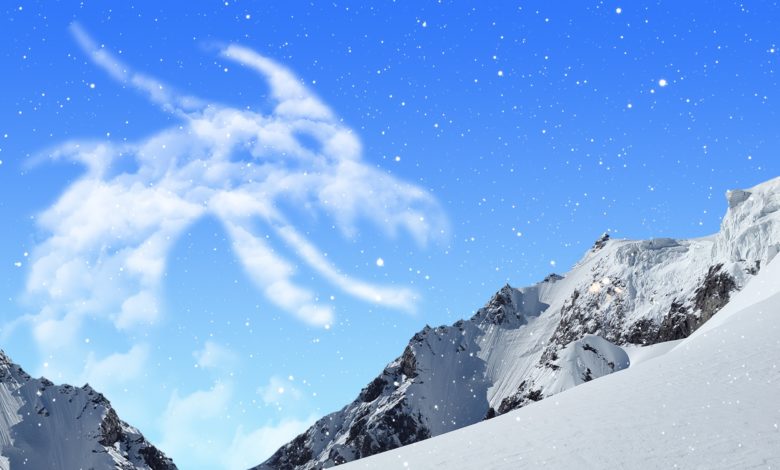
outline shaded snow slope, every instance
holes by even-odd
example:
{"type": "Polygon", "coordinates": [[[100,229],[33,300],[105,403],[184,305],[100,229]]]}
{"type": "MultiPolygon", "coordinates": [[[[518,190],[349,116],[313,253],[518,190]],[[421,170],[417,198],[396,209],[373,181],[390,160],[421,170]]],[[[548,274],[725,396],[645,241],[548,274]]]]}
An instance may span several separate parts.
{"type": "Polygon", "coordinates": [[[403,353],[363,390],[351,404],[323,418],[257,468],[278,469],[315,469],[345,463],[446,433],[545,399],[562,391],[628,367],[628,351],[641,362],[672,348],[669,344],[652,349],[638,348],[687,338],[717,313],[775,258],[780,249],[780,177],[751,189],[727,192],[728,208],[718,234],[696,239],[614,240],[604,234],[566,276],[552,274],[540,283],[519,289],[506,285],[468,320],[461,320],[450,326],[426,327],[413,337],[403,353]]]}
{"type": "Polygon", "coordinates": [[[44,378],[35,379],[26,374],[21,367],[13,363],[4,353],[0,352],[0,470],[33,469],[70,469],[175,470],[175,464],[147,441],[140,432],[120,419],[106,398],[88,385],[79,388],[68,385],[55,385],[44,378]]]}
{"type": "Polygon", "coordinates": [[[683,341],[671,351],[627,370],[572,389],[548,399],[489,421],[346,465],[344,470],[457,468],[472,469],[566,468],[780,468],[780,298],[780,262],[776,261],[754,281],[764,294],[750,302],[746,295],[738,308],[706,330],[683,341]]]}

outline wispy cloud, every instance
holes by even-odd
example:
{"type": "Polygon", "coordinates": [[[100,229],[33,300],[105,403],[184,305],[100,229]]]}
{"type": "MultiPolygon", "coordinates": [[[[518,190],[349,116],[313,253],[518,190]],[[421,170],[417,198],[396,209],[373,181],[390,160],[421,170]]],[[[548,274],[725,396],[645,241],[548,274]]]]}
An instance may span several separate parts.
{"type": "Polygon", "coordinates": [[[248,468],[266,460],[279,448],[303,432],[315,422],[316,417],[312,415],[305,419],[284,419],[277,423],[271,423],[253,430],[246,431],[242,426],[238,428],[225,456],[223,463],[224,469],[231,469],[248,468]]]}
{"type": "Polygon", "coordinates": [[[303,392],[296,387],[294,381],[289,379],[284,379],[278,376],[272,376],[267,384],[258,388],[257,392],[260,396],[266,405],[272,405],[278,407],[285,406],[300,401],[303,397],[303,392]]]}
{"type": "Polygon", "coordinates": [[[212,341],[207,341],[202,349],[194,352],[193,356],[196,360],[197,366],[206,369],[228,369],[236,364],[238,357],[234,352],[227,348],[212,341]]]}
{"type": "Polygon", "coordinates": [[[108,320],[120,331],[156,323],[161,313],[161,282],[170,250],[184,230],[206,214],[217,217],[224,225],[234,252],[253,282],[273,304],[312,325],[325,325],[333,321],[333,307],[319,302],[314,292],[298,280],[295,263],[277,254],[274,239],[290,248],[307,266],[347,294],[372,303],[412,311],[418,296],[413,290],[363,281],[343,273],[322,254],[320,249],[291,224],[280,203],[300,203],[329,215],[343,234],[353,233],[359,220],[370,221],[389,237],[405,230],[422,246],[445,235],[447,222],[436,200],[424,189],[402,181],[362,161],[361,140],[287,68],[248,49],[233,45],[224,48],[220,55],[254,71],[267,80],[276,105],[272,114],[266,115],[188,96],[157,80],[134,71],[74,24],[71,31],[85,53],[114,79],[145,94],[153,102],[180,117],[180,124],[133,143],[67,142],[49,152],[49,157],[81,162],[88,170],[37,218],[45,239],[32,251],[31,268],[26,288],[29,298],[45,307],[30,318],[38,344],[49,350],[70,344],[87,318],[108,320]],[[265,224],[276,237],[269,240],[256,234],[257,221],[265,224]],[[131,172],[119,163],[134,161],[131,172]]]}
{"type": "MultiPolygon", "coordinates": [[[[171,395],[167,408],[161,418],[162,433],[160,447],[173,457],[186,455],[208,468],[223,468],[227,469],[248,468],[266,459],[278,448],[308,428],[317,418],[313,414],[303,419],[288,417],[276,422],[269,421],[256,428],[247,429],[239,426],[234,432],[213,432],[209,439],[205,439],[200,430],[208,427],[222,430],[230,425],[229,408],[237,399],[233,385],[228,382],[220,382],[205,390],[198,390],[183,396],[176,392],[171,395]]],[[[271,379],[270,383],[282,379],[271,379]]]]}
{"type": "Polygon", "coordinates": [[[224,383],[215,383],[209,390],[199,390],[184,396],[175,391],[171,395],[168,405],[160,420],[162,434],[160,445],[170,455],[189,455],[192,460],[220,464],[220,457],[224,452],[226,443],[220,434],[213,434],[212,439],[206,440],[200,430],[210,426],[215,430],[224,421],[224,417],[229,414],[229,408],[233,399],[233,385],[224,383]]]}
{"type": "Polygon", "coordinates": [[[101,390],[106,390],[113,384],[129,383],[136,380],[144,374],[150,351],[148,345],[135,345],[125,353],[116,353],[99,360],[93,355],[88,356],[81,382],[88,383],[101,390]]]}

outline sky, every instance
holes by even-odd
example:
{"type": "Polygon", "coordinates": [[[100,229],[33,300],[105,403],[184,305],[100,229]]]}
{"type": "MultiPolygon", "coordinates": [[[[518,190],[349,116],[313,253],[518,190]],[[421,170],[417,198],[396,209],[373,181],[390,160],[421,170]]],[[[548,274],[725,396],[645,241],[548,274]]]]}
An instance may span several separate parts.
{"type": "Polygon", "coordinates": [[[780,7],[774,2],[602,2],[411,2],[225,2],[3,2],[0,32],[0,280],[0,347],[32,374],[78,385],[88,382],[109,397],[121,417],[138,428],[185,469],[244,468],[259,463],[316,419],[349,403],[422,326],[448,324],[469,316],[503,285],[528,286],[551,272],[565,273],[604,231],[617,238],[698,237],[716,232],[726,208],[725,190],[749,187],[780,175],[777,68],[780,57],[780,7]]]}

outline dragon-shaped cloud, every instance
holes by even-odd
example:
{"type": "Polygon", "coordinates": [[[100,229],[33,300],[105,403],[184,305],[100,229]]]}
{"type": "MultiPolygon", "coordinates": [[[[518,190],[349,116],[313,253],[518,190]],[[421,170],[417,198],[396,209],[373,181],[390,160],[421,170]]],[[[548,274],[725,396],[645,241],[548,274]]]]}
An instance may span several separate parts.
{"type": "Polygon", "coordinates": [[[207,214],[220,220],[231,240],[232,249],[253,282],[273,304],[312,325],[328,325],[333,319],[332,307],[319,303],[311,289],[296,280],[294,263],[279,255],[272,242],[280,241],[323,278],[347,294],[366,301],[404,310],[413,310],[416,294],[408,289],[374,284],[344,275],[289,220],[282,208],[297,204],[325,213],[345,236],[355,232],[358,219],[370,220],[389,236],[406,230],[421,246],[447,233],[446,220],[436,200],[424,189],[402,181],[362,161],[359,137],[285,67],[248,49],[234,45],[221,49],[221,55],[259,73],[268,80],[274,111],[266,115],[180,94],[162,82],[135,72],[95,42],[75,23],[71,30],[85,53],[114,79],[145,94],[153,102],[178,117],[180,123],[134,143],[72,141],[51,150],[50,157],[83,163],[87,170],[37,219],[47,237],[33,250],[27,291],[45,307],[30,318],[37,341],[50,347],[67,346],[87,316],[110,319],[118,330],[156,322],[160,313],[161,284],[168,254],[185,229],[207,214]],[[258,236],[258,223],[263,224],[274,237],[258,236]]]}

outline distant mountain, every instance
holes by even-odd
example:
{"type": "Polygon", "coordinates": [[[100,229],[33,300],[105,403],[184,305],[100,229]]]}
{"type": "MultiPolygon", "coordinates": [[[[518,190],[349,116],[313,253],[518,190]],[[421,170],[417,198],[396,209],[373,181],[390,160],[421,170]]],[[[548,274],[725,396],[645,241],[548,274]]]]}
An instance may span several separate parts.
{"type": "Polygon", "coordinates": [[[316,469],[345,463],[437,436],[500,415],[629,366],[626,349],[686,338],[728,304],[733,294],[746,286],[780,251],[780,177],[745,191],[728,191],[728,209],[717,234],[688,241],[666,238],[643,241],[615,240],[604,234],[566,276],[552,274],[538,284],[523,288],[504,287],[470,319],[435,328],[426,327],[412,338],[405,350],[346,407],[317,421],[312,427],[279,450],[255,469],[316,469]]]}
{"type": "Polygon", "coordinates": [[[632,468],[651,469],[674,468],[738,469],[780,467],[780,409],[778,405],[780,342],[780,260],[779,256],[770,263],[712,319],[686,339],[644,348],[628,348],[634,353],[652,351],[652,358],[631,354],[634,361],[628,370],[566,391],[553,398],[435,438],[345,465],[345,470],[377,470],[407,468],[447,468],[493,470],[514,470],[520,468],[632,468]]]}
{"type": "Polygon", "coordinates": [[[0,470],[34,469],[39,470],[117,469],[126,470],[176,470],[174,463],[160,451],[148,442],[140,432],[120,419],[107,399],[88,385],[79,388],[68,385],[56,385],[44,378],[36,379],[32,378],[0,351],[0,470]]]}

